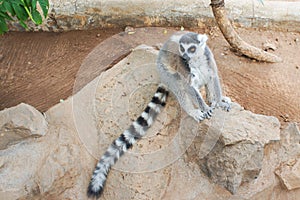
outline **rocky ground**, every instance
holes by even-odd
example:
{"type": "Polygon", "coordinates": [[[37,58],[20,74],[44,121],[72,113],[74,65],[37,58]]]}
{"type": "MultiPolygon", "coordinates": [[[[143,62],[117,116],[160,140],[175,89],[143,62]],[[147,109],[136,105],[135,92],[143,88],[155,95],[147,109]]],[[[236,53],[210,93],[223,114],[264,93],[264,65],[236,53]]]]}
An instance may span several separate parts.
{"type": "MultiPolygon", "coordinates": [[[[283,58],[285,62],[276,64],[257,63],[246,58],[236,56],[230,50],[218,31],[213,29],[207,32],[211,39],[209,43],[218,63],[225,93],[235,101],[231,112],[215,111],[213,119],[197,124],[181,111],[175,100],[171,95],[168,105],[148,133],[114,168],[110,174],[104,194],[104,199],[269,199],[298,199],[300,188],[299,170],[300,134],[297,124],[288,122],[299,122],[299,91],[296,87],[299,83],[299,58],[296,53],[300,50],[299,33],[288,33],[239,29],[244,38],[257,46],[264,46],[283,58]]],[[[98,31],[87,32],[94,38],[84,45],[83,51],[76,47],[71,52],[64,48],[59,48],[53,52],[56,56],[63,54],[55,60],[51,51],[43,51],[54,46],[50,43],[39,51],[28,48],[35,40],[26,43],[27,53],[23,55],[16,46],[12,48],[7,44],[16,45],[11,37],[20,33],[9,34],[1,38],[2,56],[0,61],[4,66],[1,70],[1,93],[1,107],[9,107],[23,101],[35,106],[41,111],[45,111],[43,115],[34,108],[24,104],[0,112],[0,199],[86,199],[85,190],[97,159],[116,136],[120,134],[141,111],[153,92],[158,81],[158,76],[155,70],[156,47],[152,47],[165,40],[172,31],[160,28],[149,28],[128,31],[109,38],[96,46],[98,31]],[[22,54],[28,63],[22,68],[15,56],[22,54]],[[38,56],[42,52],[46,55],[45,60],[38,56]],[[70,94],[75,94],[71,98],[66,99],[70,94]],[[53,67],[44,67],[47,63],[53,67]],[[89,44],[94,47],[88,50],[89,44]],[[140,43],[145,45],[136,48],[140,43]],[[47,85],[51,94],[46,91],[47,85]],[[43,63],[39,70],[39,62],[43,63]],[[49,81],[49,74],[53,73],[49,81]]],[[[60,37],[70,45],[79,40],[78,32],[70,32],[64,40],[63,34],[52,37],[60,37]]]]}

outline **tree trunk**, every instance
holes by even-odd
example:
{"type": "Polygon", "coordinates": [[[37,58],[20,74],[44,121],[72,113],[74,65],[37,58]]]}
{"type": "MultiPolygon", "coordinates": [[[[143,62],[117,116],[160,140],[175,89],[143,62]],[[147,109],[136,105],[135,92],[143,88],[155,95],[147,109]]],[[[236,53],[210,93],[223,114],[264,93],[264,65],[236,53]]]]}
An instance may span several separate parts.
{"type": "Polygon", "coordinates": [[[272,62],[272,63],[276,62],[280,62],[283,60],[275,55],[262,50],[251,45],[242,40],[233,28],[228,18],[227,17],[227,13],[226,13],[224,0],[211,0],[211,4],[214,16],[219,27],[223,35],[232,48],[233,48],[244,55],[248,57],[253,58],[259,61],[272,62]]]}

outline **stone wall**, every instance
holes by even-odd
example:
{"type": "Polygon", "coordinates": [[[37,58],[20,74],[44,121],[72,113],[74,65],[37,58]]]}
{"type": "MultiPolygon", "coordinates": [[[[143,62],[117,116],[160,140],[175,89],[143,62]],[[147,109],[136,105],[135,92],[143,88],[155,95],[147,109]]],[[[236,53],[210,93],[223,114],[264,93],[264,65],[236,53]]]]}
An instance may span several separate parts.
{"type": "MultiPolygon", "coordinates": [[[[37,30],[41,29],[47,31],[59,31],[66,30],[87,29],[103,27],[120,27],[133,26],[137,27],[148,26],[174,26],[195,27],[210,26],[214,25],[213,17],[209,0],[186,0],[174,2],[173,0],[166,0],[162,1],[158,0],[63,0],[50,0],[50,13],[48,18],[41,27],[30,26],[37,30]]],[[[264,3],[258,0],[247,1],[231,0],[226,0],[226,7],[231,18],[235,21],[237,26],[256,27],[280,30],[300,31],[300,0],[279,1],[271,0],[263,0],[264,3]]],[[[13,29],[20,29],[20,26],[13,24],[13,29]]]]}

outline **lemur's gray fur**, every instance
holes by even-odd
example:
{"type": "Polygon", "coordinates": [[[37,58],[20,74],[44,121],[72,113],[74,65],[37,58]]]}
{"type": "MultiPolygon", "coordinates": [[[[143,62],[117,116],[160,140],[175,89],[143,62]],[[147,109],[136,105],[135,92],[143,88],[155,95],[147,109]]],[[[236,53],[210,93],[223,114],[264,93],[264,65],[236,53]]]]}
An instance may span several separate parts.
{"type": "Polygon", "coordinates": [[[179,103],[186,112],[198,122],[210,117],[214,108],[219,107],[229,111],[230,107],[230,98],[222,96],[222,92],[218,75],[217,68],[213,55],[206,43],[208,37],[205,35],[189,32],[178,32],[172,36],[163,46],[159,53],[157,62],[159,73],[161,77],[161,82],[176,96],[179,103]],[[207,105],[200,94],[199,89],[205,85],[207,100],[210,106],[207,105]]]}
{"type": "Polygon", "coordinates": [[[102,194],[104,185],[109,171],[119,158],[122,155],[139,139],[144,136],[146,131],[153,123],[161,108],[165,106],[169,90],[175,95],[181,107],[192,117],[198,122],[211,117],[213,108],[220,107],[228,111],[230,110],[230,98],[222,96],[222,92],[217,71],[217,67],[212,53],[206,44],[207,36],[190,32],[179,32],[175,34],[164,44],[159,53],[157,61],[157,65],[162,84],[158,88],[151,101],[143,112],[131,126],[126,130],[113,142],[97,164],[91,179],[88,189],[88,196],[98,198],[102,194]],[[198,90],[205,85],[207,99],[209,107],[205,102],[198,90]]]}

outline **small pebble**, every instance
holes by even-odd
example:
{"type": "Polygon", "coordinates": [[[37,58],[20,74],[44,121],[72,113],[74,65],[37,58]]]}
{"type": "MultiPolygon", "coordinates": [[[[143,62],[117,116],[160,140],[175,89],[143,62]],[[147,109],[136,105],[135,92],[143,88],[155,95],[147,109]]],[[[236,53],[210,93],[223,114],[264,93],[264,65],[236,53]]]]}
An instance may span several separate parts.
{"type": "Polygon", "coordinates": [[[134,27],[128,26],[125,28],[125,32],[129,35],[136,33],[135,32],[135,31],[134,27]]]}
{"type": "Polygon", "coordinates": [[[283,120],[285,122],[289,122],[289,115],[287,114],[283,115],[280,115],[280,116],[283,120]]]}

